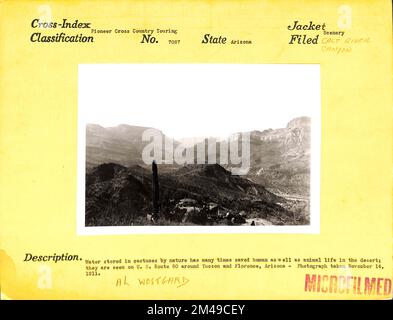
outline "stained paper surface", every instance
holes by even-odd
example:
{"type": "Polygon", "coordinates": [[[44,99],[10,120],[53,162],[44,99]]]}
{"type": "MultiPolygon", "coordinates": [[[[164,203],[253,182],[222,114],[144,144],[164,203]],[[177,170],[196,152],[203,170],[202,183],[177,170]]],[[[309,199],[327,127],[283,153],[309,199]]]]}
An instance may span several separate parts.
{"type": "Polygon", "coordinates": [[[391,1],[163,1],[0,1],[0,252],[1,298],[8,299],[388,299],[392,297],[392,33],[391,1]]]}

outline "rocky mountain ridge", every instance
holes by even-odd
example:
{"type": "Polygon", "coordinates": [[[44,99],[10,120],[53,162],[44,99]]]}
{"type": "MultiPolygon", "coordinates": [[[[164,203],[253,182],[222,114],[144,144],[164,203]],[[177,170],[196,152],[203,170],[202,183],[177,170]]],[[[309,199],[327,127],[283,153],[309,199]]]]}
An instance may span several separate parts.
{"type": "MultiPolygon", "coordinates": [[[[277,193],[308,196],[310,184],[310,146],[311,134],[310,117],[300,117],[290,121],[285,128],[273,129],[268,129],[261,131],[257,130],[250,132],[250,169],[246,177],[257,183],[277,193]]],[[[145,130],[152,129],[165,136],[160,130],[151,128],[125,125],[105,128],[98,125],[88,124],[86,128],[86,166],[88,170],[100,164],[109,163],[119,164],[126,167],[136,165],[146,166],[142,160],[142,151],[149,142],[142,141],[142,135],[145,130]]],[[[230,136],[241,142],[242,133],[236,133],[230,136]]],[[[216,153],[219,160],[220,142],[217,142],[216,153]]],[[[232,166],[229,164],[222,167],[229,170],[232,166]]],[[[175,141],[175,148],[179,143],[175,141]]]]}

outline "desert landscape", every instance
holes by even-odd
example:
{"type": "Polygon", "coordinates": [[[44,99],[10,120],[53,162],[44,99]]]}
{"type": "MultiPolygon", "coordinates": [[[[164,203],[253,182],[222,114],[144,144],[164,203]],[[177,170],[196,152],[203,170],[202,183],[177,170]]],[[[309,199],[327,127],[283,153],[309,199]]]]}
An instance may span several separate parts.
{"type": "MultiPolygon", "coordinates": [[[[250,168],[246,175],[232,175],[232,164],[208,163],[208,149],[206,149],[206,162],[202,164],[156,164],[156,178],[153,177],[152,164],[146,164],[142,159],[142,152],[148,142],[143,141],[142,134],[149,128],[122,124],[114,127],[103,127],[96,124],[88,124],[86,128],[86,187],[85,222],[87,227],[92,226],[175,225],[183,226],[196,225],[204,226],[235,225],[255,226],[272,225],[310,225],[310,117],[300,117],[292,120],[284,128],[249,131],[250,143],[250,168]]],[[[241,140],[242,133],[233,133],[230,138],[241,140]]],[[[221,141],[217,141],[216,152],[219,156],[221,141]]],[[[189,147],[197,151],[198,143],[189,147]]],[[[175,141],[175,146],[181,142],[175,141]]]]}

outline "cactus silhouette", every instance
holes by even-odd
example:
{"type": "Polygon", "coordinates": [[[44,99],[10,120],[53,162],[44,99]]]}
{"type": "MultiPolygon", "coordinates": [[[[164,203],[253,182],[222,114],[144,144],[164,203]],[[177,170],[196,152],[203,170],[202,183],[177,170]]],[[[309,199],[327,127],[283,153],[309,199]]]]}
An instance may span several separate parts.
{"type": "Polygon", "coordinates": [[[152,218],[153,220],[158,217],[160,209],[159,189],[158,170],[158,169],[157,165],[155,161],[152,162],[153,183],[153,214],[152,218]]]}

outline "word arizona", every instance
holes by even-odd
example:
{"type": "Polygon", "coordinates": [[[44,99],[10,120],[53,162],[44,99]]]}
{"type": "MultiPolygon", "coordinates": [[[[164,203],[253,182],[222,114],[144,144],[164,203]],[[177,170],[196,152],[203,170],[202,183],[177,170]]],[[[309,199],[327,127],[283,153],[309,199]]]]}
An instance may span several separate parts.
{"type": "Polygon", "coordinates": [[[146,129],[142,136],[142,141],[149,142],[144,148],[142,152],[142,159],[145,164],[149,165],[154,161],[158,164],[173,164],[175,163],[180,165],[191,164],[217,164],[238,166],[230,168],[233,175],[244,175],[248,173],[250,166],[250,133],[242,133],[224,140],[219,141],[215,138],[206,138],[199,142],[195,139],[190,139],[189,143],[180,143],[171,138],[166,137],[159,131],[155,129],[146,129]]]}

